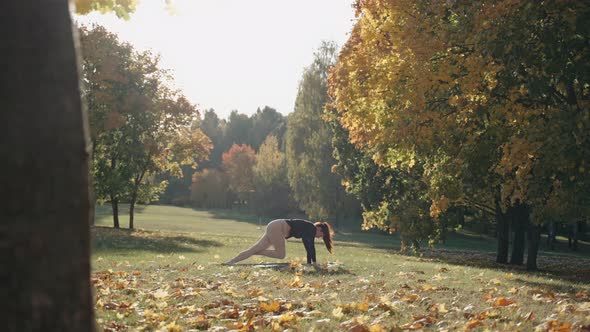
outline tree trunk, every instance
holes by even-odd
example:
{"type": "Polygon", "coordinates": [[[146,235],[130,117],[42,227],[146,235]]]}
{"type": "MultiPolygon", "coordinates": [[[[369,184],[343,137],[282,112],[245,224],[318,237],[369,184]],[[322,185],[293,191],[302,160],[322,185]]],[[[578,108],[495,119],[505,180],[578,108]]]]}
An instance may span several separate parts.
{"type": "Polygon", "coordinates": [[[496,262],[504,264],[508,262],[509,242],[509,222],[508,215],[502,212],[498,204],[496,207],[496,217],[495,215],[497,226],[497,255],[496,262]]]}
{"type": "Polygon", "coordinates": [[[548,247],[550,250],[554,250],[555,246],[556,236],[556,229],[555,224],[552,220],[548,225],[548,232],[547,243],[548,247]]]}
{"type": "Polygon", "coordinates": [[[513,248],[511,257],[510,264],[517,265],[522,265],[524,262],[525,240],[527,228],[529,223],[528,210],[526,205],[517,203],[515,206],[508,208],[512,209],[513,213],[511,213],[514,232],[513,243],[513,248]]]}
{"type": "Polygon", "coordinates": [[[440,221],[440,226],[439,224],[440,230],[440,241],[442,244],[446,244],[447,234],[447,225],[446,218],[442,218],[440,221]]]}
{"type": "Polygon", "coordinates": [[[111,203],[113,215],[114,228],[119,229],[120,227],[119,218],[119,214],[118,199],[114,198],[114,194],[110,196],[111,199],[111,203]]]}
{"type": "Polygon", "coordinates": [[[0,319],[3,331],[94,331],[93,304],[90,283],[90,219],[92,206],[90,202],[87,133],[87,122],[81,103],[76,53],[68,0],[2,0],[0,4],[0,39],[3,43],[0,61],[3,65],[0,81],[0,99],[2,103],[0,114],[0,223],[0,281],[0,319]]]}
{"type": "Polygon", "coordinates": [[[575,222],[572,227],[573,227],[573,242],[572,249],[573,251],[577,251],[578,249],[579,231],[579,226],[578,222],[575,222]]]}
{"type": "Polygon", "coordinates": [[[136,203],[137,197],[137,192],[135,191],[132,195],[130,200],[129,213],[129,229],[134,229],[134,208],[136,203]]]}
{"type": "Polygon", "coordinates": [[[510,208],[505,214],[502,209],[499,197],[498,199],[497,197],[495,206],[496,214],[496,231],[498,238],[498,246],[496,250],[496,263],[504,264],[508,263],[508,249],[510,241],[510,220],[509,216],[510,208]]]}
{"type": "Polygon", "coordinates": [[[528,271],[532,271],[537,270],[537,260],[538,252],[540,237],[540,226],[532,224],[529,224],[527,235],[527,257],[526,268],[528,271]]]}

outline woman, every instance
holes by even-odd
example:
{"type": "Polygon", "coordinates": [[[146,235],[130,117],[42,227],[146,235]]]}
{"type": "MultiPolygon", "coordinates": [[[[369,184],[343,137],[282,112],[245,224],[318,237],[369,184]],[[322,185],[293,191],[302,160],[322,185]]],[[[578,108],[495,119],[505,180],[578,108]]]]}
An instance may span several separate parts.
{"type": "Polygon", "coordinates": [[[301,238],[307,253],[307,263],[312,264],[316,263],[316,256],[314,238],[322,238],[329,252],[332,253],[332,230],[329,224],[325,222],[316,222],[315,224],[309,221],[301,219],[279,219],[271,221],[267,226],[265,233],[259,241],[250,248],[242,252],[224,264],[230,265],[246,259],[253,255],[261,255],[274,258],[283,259],[286,255],[286,239],[292,237],[297,238],[301,238]],[[267,249],[271,246],[275,247],[274,250],[267,249]]]}

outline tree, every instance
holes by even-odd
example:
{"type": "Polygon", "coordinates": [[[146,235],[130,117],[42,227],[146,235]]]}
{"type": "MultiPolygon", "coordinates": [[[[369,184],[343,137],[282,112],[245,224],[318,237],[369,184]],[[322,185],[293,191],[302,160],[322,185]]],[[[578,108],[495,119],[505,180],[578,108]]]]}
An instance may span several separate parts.
{"type": "Polygon", "coordinates": [[[129,14],[135,11],[138,2],[133,0],[75,0],[76,12],[80,14],[87,14],[92,11],[109,12],[113,12],[120,18],[129,19],[129,14]]]}
{"type": "Polygon", "coordinates": [[[0,189],[1,204],[2,272],[4,284],[0,297],[1,319],[4,331],[94,331],[93,312],[93,301],[90,284],[90,223],[92,212],[89,188],[89,150],[86,118],[81,101],[74,35],[67,1],[55,1],[43,2],[19,0],[0,2],[0,35],[4,43],[0,61],[6,65],[0,78],[0,92],[3,108],[0,114],[0,150],[4,159],[1,166],[0,189]]]}
{"type": "Polygon", "coordinates": [[[191,195],[191,201],[194,206],[202,208],[228,208],[229,191],[228,180],[226,174],[214,168],[212,169],[206,169],[194,173],[192,178],[191,195]]]}
{"type": "Polygon", "coordinates": [[[251,117],[252,125],[249,137],[249,144],[254,150],[258,151],[259,148],[269,135],[273,135],[277,140],[278,147],[282,146],[283,137],[286,129],[286,118],[281,114],[271,107],[265,106],[262,110],[258,109],[251,117]]]}
{"type": "Polygon", "coordinates": [[[332,156],[331,133],[328,125],[322,118],[323,110],[327,100],[327,77],[329,68],[334,64],[336,53],[336,44],[324,42],[314,57],[314,61],[304,72],[300,83],[295,105],[294,112],[289,115],[287,126],[286,141],[286,156],[289,182],[296,200],[301,208],[312,218],[324,219],[329,218],[337,222],[349,211],[357,206],[345,192],[340,182],[340,178],[331,172],[331,168],[335,161],[332,156]]]}
{"type": "Polygon", "coordinates": [[[326,117],[329,121],[333,136],[332,143],[334,150],[333,155],[337,162],[333,167],[332,171],[342,177],[342,182],[348,192],[355,196],[361,204],[363,220],[362,229],[367,230],[376,228],[391,234],[398,233],[401,239],[401,250],[405,251],[410,246],[414,249],[419,249],[422,240],[435,240],[434,231],[435,225],[429,214],[429,203],[426,184],[422,182],[417,172],[406,172],[378,165],[371,158],[370,151],[355,146],[348,141],[348,133],[337,120],[336,112],[328,107],[326,111],[326,117]]]}
{"type": "Polygon", "coordinates": [[[154,181],[156,175],[167,171],[172,176],[179,178],[183,176],[182,166],[186,165],[196,169],[198,160],[206,159],[211,148],[211,143],[209,139],[200,129],[190,130],[188,126],[192,117],[198,115],[196,108],[192,105],[182,96],[172,96],[160,101],[164,103],[153,110],[156,120],[147,124],[142,135],[133,140],[130,167],[132,171],[131,185],[129,197],[130,210],[129,221],[129,228],[133,230],[133,216],[135,203],[140,199],[144,202],[149,202],[156,199],[156,195],[163,191],[163,186],[167,185],[166,181],[154,181]]]}
{"type": "Polygon", "coordinates": [[[241,202],[247,201],[254,190],[254,182],[253,168],[255,161],[255,152],[249,145],[240,145],[234,144],[222,157],[222,167],[228,178],[229,187],[232,192],[236,194],[241,202]]]}
{"type": "MultiPolygon", "coordinates": [[[[530,216],[534,233],[550,214],[571,218],[572,213],[579,213],[588,187],[584,169],[588,150],[580,147],[587,141],[585,117],[588,95],[583,88],[588,80],[587,75],[588,35],[588,4],[579,2],[545,2],[538,5],[525,1],[499,1],[492,4],[483,1],[438,3],[402,1],[376,1],[357,1],[359,20],[342,52],[336,69],[330,79],[335,108],[339,111],[339,120],[350,133],[351,141],[360,146],[372,146],[373,161],[397,169],[423,165],[433,217],[445,210],[440,208],[455,204],[466,205],[497,214],[503,231],[507,216],[516,216],[523,225],[530,216]],[[510,209],[531,211],[523,214],[510,209]]],[[[527,265],[530,270],[536,268],[536,245],[531,245],[527,265]]],[[[499,237],[498,258],[504,260],[506,235],[499,237]]]]}
{"type": "Polygon", "coordinates": [[[252,119],[245,114],[240,113],[236,110],[231,112],[226,124],[224,128],[224,140],[222,146],[222,151],[227,151],[235,144],[241,145],[245,144],[249,145],[252,125],[252,119]]]}
{"type": "Polygon", "coordinates": [[[138,53],[129,45],[119,42],[118,38],[100,26],[90,30],[83,27],[81,32],[84,55],[84,68],[86,85],[85,96],[88,100],[93,138],[94,175],[96,192],[98,200],[110,200],[113,210],[114,225],[118,228],[118,202],[129,201],[129,227],[134,228],[134,206],[138,200],[148,202],[155,199],[167,185],[166,181],[159,180],[156,175],[167,172],[173,177],[183,177],[181,165],[196,166],[196,160],[204,159],[210,149],[210,141],[198,128],[190,131],[190,123],[199,117],[196,108],[178,92],[168,88],[168,73],[158,67],[158,59],[148,52],[138,53]]]}
{"type": "Polygon", "coordinates": [[[295,209],[296,204],[292,198],[287,176],[287,169],[285,155],[279,148],[279,143],[277,137],[273,135],[269,135],[262,144],[256,156],[253,167],[255,194],[254,204],[259,214],[266,216],[279,217],[287,214],[295,209]]]}
{"type": "Polygon", "coordinates": [[[127,168],[121,166],[121,160],[124,156],[126,144],[124,132],[120,128],[125,125],[127,117],[133,110],[141,107],[138,96],[140,95],[134,88],[137,82],[128,78],[138,76],[131,73],[130,66],[133,50],[129,44],[119,42],[116,35],[110,33],[102,27],[97,26],[92,29],[84,27],[79,28],[83,60],[82,64],[83,74],[83,96],[88,106],[93,161],[92,166],[94,185],[94,192],[99,200],[108,198],[112,206],[114,227],[119,228],[118,209],[119,203],[126,195],[127,180],[130,175],[127,168]]]}
{"type": "Polygon", "coordinates": [[[224,132],[225,122],[219,119],[217,115],[213,109],[210,109],[204,112],[202,120],[198,122],[198,127],[202,130],[204,134],[210,138],[213,146],[211,151],[209,160],[201,165],[205,168],[219,167],[221,164],[221,155],[227,150],[223,150],[224,132]]]}

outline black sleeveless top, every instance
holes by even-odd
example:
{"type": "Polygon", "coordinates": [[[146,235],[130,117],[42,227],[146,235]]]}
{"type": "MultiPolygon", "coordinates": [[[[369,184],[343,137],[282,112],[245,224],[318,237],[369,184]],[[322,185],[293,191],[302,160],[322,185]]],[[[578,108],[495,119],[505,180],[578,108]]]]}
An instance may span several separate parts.
{"type": "Polygon", "coordinates": [[[296,238],[301,238],[307,253],[307,264],[316,263],[316,258],[315,245],[314,241],[316,233],[316,229],[315,225],[311,222],[306,220],[300,219],[285,219],[291,229],[289,234],[287,238],[293,237],[296,238]]]}

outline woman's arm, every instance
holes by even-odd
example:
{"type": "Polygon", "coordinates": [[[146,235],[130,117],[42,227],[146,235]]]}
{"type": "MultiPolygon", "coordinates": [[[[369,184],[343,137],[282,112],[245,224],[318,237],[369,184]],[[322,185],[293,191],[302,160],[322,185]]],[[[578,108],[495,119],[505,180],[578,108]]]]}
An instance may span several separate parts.
{"type": "Polygon", "coordinates": [[[316,262],[316,256],[314,238],[312,237],[303,237],[302,240],[307,253],[307,264],[317,263],[316,262]]]}

